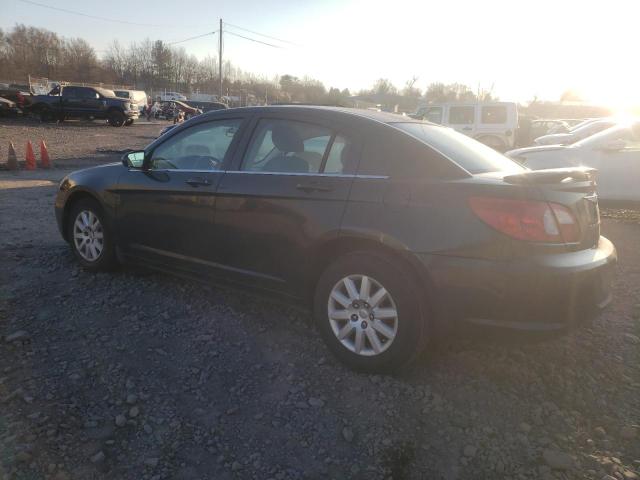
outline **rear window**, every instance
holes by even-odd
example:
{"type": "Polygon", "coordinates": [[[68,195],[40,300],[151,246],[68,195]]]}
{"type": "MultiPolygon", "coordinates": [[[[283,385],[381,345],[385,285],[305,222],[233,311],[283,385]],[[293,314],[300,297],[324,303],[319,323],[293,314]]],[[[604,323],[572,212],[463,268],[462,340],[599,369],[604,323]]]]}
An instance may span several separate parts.
{"type": "Polygon", "coordinates": [[[525,171],[525,168],[502,154],[467,136],[459,133],[452,129],[417,122],[415,123],[395,123],[391,124],[421,141],[439,152],[472,174],[477,174],[496,171],[515,172],[525,171]]]}

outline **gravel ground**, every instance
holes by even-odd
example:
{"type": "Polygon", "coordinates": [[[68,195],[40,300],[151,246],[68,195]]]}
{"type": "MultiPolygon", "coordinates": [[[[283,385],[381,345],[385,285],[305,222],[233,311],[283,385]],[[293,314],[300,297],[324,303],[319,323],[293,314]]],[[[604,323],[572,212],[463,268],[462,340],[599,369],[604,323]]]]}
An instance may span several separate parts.
{"type": "MultiPolygon", "coordinates": [[[[303,478],[404,479],[639,479],[640,450],[640,224],[624,214],[602,220],[604,233],[615,242],[621,259],[615,280],[615,303],[587,329],[543,339],[492,334],[472,338],[452,337],[400,376],[354,374],[335,361],[316,334],[307,313],[244,294],[181,280],[170,276],[126,269],[107,274],[90,274],[78,268],[69,249],[57,232],[52,207],[57,183],[65,171],[0,172],[0,479],[299,479],[303,478]]],[[[77,127],[118,136],[127,129],[77,127]]]]}
{"type": "Polygon", "coordinates": [[[13,142],[19,162],[24,161],[27,141],[31,140],[39,162],[39,142],[44,139],[55,167],[62,168],[85,166],[94,163],[105,163],[119,159],[123,150],[143,148],[158,136],[161,129],[170,122],[159,120],[148,122],[144,120],[135,121],[132,126],[116,128],[108,126],[104,121],[67,121],[62,124],[51,123],[45,124],[30,118],[19,118],[15,119],[0,119],[0,169],[7,160],[9,142],[13,142]]]}

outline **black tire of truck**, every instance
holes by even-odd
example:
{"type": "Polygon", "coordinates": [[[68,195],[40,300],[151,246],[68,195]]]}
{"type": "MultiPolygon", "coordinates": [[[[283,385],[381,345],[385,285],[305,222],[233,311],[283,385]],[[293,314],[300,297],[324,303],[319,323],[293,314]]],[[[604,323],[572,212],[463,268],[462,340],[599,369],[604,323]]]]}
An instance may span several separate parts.
{"type": "Polygon", "coordinates": [[[124,126],[129,127],[127,126],[131,126],[134,122],[134,120],[132,119],[127,119],[124,124],[124,126]]]}
{"type": "Polygon", "coordinates": [[[119,111],[115,110],[111,112],[109,112],[107,120],[108,120],[108,124],[113,127],[122,127],[124,124],[126,119],[124,114],[119,111]]]}

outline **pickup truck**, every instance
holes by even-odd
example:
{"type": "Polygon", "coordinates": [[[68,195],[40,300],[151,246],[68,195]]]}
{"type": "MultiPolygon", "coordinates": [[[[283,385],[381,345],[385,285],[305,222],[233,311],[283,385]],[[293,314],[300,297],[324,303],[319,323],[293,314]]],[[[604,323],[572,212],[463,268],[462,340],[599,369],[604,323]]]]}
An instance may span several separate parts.
{"type": "Polygon", "coordinates": [[[106,119],[109,125],[116,127],[131,125],[139,115],[138,106],[128,100],[116,97],[113,91],[96,87],[70,86],[57,86],[46,95],[38,95],[31,98],[31,112],[39,116],[42,122],[47,122],[55,120],[61,121],[70,118],[106,119]]]}

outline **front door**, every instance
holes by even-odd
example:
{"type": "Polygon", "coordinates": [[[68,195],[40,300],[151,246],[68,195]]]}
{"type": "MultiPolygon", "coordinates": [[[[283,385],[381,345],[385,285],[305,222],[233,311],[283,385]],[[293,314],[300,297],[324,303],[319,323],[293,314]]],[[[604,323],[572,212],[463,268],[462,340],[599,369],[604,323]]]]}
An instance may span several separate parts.
{"type": "Polygon", "coordinates": [[[237,118],[202,122],[173,135],[146,154],[145,168],[141,170],[130,169],[120,180],[118,212],[119,242],[128,255],[158,262],[171,262],[187,269],[201,270],[213,256],[211,243],[215,210],[215,192],[223,173],[224,162],[230,155],[243,120],[237,118]]]}
{"type": "Polygon", "coordinates": [[[239,157],[233,171],[226,172],[219,185],[216,209],[216,240],[218,263],[224,264],[230,275],[263,287],[298,293],[303,287],[304,273],[312,261],[312,250],[320,242],[337,236],[359,157],[357,143],[352,136],[334,126],[284,118],[262,118],[258,120],[244,155],[239,157]]]}

